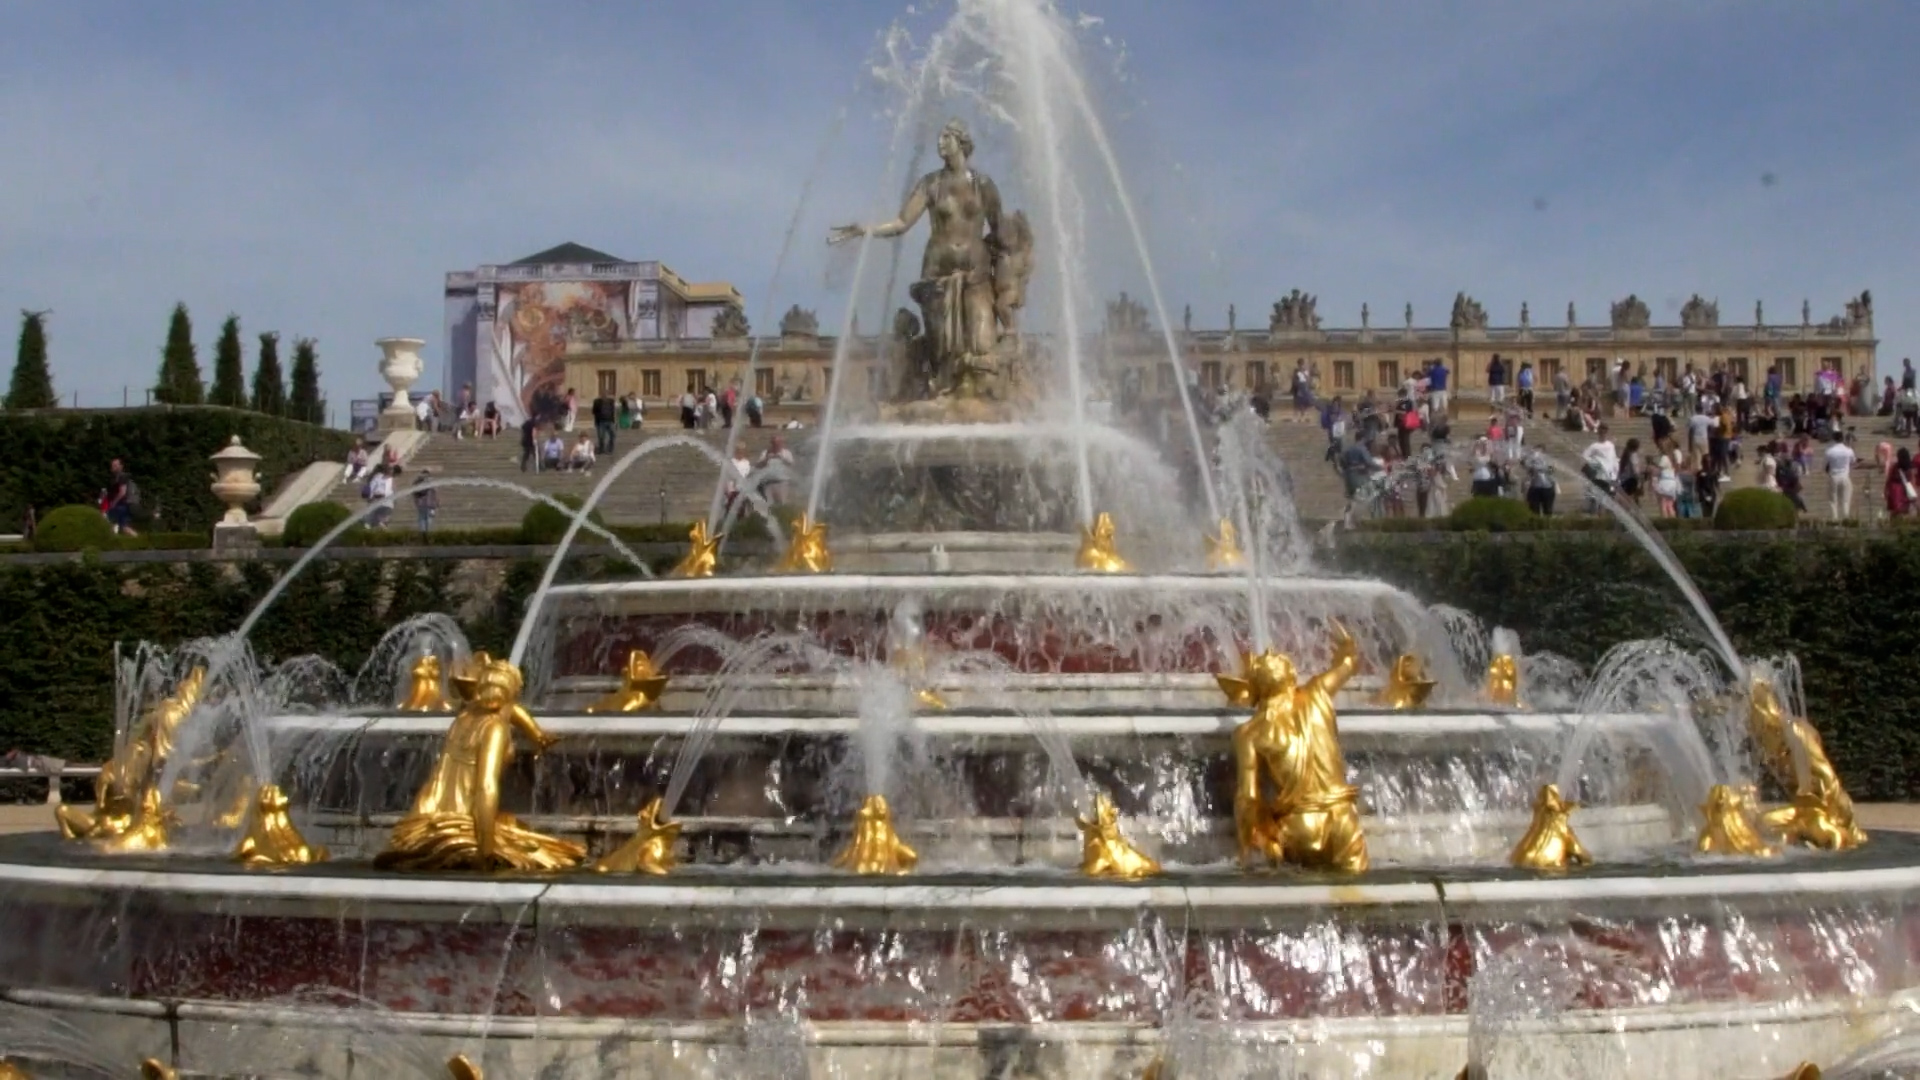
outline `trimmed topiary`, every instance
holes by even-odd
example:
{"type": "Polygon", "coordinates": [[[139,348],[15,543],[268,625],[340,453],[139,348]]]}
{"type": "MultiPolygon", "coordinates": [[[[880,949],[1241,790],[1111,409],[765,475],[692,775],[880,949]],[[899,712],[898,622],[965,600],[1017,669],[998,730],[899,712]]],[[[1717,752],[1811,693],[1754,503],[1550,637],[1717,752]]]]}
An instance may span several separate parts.
{"type": "MultiPolygon", "coordinates": [[[[535,502],[524,514],[520,529],[520,541],[525,544],[539,546],[555,545],[561,541],[572,522],[573,517],[544,502],[535,502]]],[[[559,501],[577,511],[584,503],[577,495],[564,494],[557,497],[559,501]]],[[[597,509],[587,516],[592,523],[604,527],[604,521],[597,509]]]]}
{"type": "Polygon", "coordinates": [[[1787,495],[1761,488],[1745,488],[1728,493],[1721,499],[1714,518],[1714,528],[1718,530],[1749,531],[1793,529],[1797,525],[1798,511],[1787,495]]]}
{"type": "Polygon", "coordinates": [[[1528,530],[1537,527],[1537,519],[1523,502],[1513,499],[1494,496],[1471,497],[1453,509],[1448,520],[1448,527],[1455,531],[1485,531],[1500,532],[1528,530]]]}
{"type": "Polygon", "coordinates": [[[352,512],[344,505],[329,500],[303,504],[288,515],[283,532],[283,543],[289,547],[303,548],[312,546],[348,519],[352,512]]]}
{"type": "Polygon", "coordinates": [[[112,546],[114,535],[111,524],[97,507],[82,505],[70,505],[56,508],[39,519],[33,538],[33,546],[40,551],[71,552],[89,549],[103,549],[112,546]]]}

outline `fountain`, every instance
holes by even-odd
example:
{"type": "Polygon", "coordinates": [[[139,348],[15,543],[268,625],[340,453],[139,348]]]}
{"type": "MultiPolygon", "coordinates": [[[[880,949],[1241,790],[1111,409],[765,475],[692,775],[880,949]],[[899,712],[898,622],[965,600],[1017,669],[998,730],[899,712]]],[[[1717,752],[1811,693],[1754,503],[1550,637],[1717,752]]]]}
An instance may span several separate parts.
{"type": "Polygon", "coordinates": [[[1591,674],[1377,581],[1315,576],[1281,467],[1247,416],[1204,427],[1181,391],[1185,436],[1162,441],[1100,416],[1090,277],[1097,240],[1129,242],[1166,327],[1140,225],[1083,81],[1074,30],[1046,0],[961,0],[915,75],[894,146],[932,139],[943,164],[913,185],[898,220],[833,234],[866,250],[931,213],[933,232],[885,400],[843,400],[845,333],[799,521],[756,567],[722,560],[727,518],[696,522],[687,559],[662,579],[563,581],[566,548],[623,468],[609,469],[551,561],[507,659],[471,651],[449,618],[396,626],[354,677],[307,658],[267,666],[236,638],[122,658],[115,757],[102,774],[97,808],[63,814],[66,835],[0,837],[0,1058],[36,1077],[95,1076],[148,1059],[187,1075],[964,1078],[1555,1076],[1773,1077],[1813,1060],[1852,1069],[1909,1050],[1898,1021],[1914,1007],[1920,846],[1863,834],[1785,667],[1658,642],[1623,642],[1591,674]],[[1014,157],[1003,188],[972,166],[973,132],[940,114],[965,107],[1014,157]],[[1103,234],[1088,221],[1094,205],[1116,205],[1126,220],[1103,234]]]}

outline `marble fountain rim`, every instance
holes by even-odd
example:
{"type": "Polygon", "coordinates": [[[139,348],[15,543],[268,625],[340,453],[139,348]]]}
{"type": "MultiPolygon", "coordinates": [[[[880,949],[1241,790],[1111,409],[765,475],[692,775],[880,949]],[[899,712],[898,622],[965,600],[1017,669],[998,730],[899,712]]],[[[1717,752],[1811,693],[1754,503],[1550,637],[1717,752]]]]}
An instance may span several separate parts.
{"type": "MultiPolygon", "coordinates": [[[[1244,598],[1249,583],[1245,573],[1170,572],[1147,574],[1106,574],[1094,572],[1021,573],[866,573],[782,574],[734,574],[704,578],[665,578],[553,585],[547,598],[607,599],[641,595],[659,598],[693,598],[750,593],[763,598],[810,595],[840,596],[851,593],[921,596],[928,600],[945,600],[956,594],[993,592],[1012,599],[1047,592],[1080,596],[1136,596],[1147,600],[1164,593],[1217,595],[1244,598]]],[[[1405,593],[1379,580],[1357,577],[1269,577],[1261,579],[1261,587],[1270,594],[1322,593],[1375,598],[1404,597],[1405,593]]]]}
{"type": "MultiPolygon", "coordinates": [[[[494,1039],[626,1039],[739,1045],[744,1024],[740,1021],[651,1020],[613,1017],[526,1016],[338,1009],[188,998],[146,999],[0,986],[0,1001],[31,1009],[207,1023],[248,1023],[328,1029],[350,1028],[377,1033],[494,1039]]],[[[1730,1005],[1714,1002],[1571,1010],[1547,1017],[1513,1018],[1508,1033],[1540,1036],[1712,1029],[1920,1012],[1920,989],[1901,989],[1876,998],[1809,998],[1730,1005]]],[[[809,1046],[974,1046],[1003,1031],[1018,1030],[1042,1040],[1090,1044],[1159,1046],[1165,1042],[1165,1026],[1123,1021],[1057,1021],[1015,1022],[808,1020],[799,1024],[809,1046]]],[[[1383,1037],[1468,1037],[1471,1020],[1465,1012],[1432,1014],[1316,1017],[1307,1019],[1234,1021],[1235,1042],[1284,1044],[1351,1041],[1383,1037]]]]}

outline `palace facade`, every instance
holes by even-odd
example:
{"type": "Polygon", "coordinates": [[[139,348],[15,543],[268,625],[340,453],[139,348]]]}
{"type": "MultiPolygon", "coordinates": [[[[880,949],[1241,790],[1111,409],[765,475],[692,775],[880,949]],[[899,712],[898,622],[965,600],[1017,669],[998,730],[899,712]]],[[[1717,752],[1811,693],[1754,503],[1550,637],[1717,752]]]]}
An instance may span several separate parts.
{"type": "MultiPolygon", "coordinates": [[[[1695,297],[1682,308],[1680,325],[1653,325],[1646,303],[1633,295],[1612,305],[1605,325],[1581,324],[1571,304],[1560,325],[1537,325],[1524,304],[1518,325],[1493,327],[1479,304],[1460,294],[1446,326],[1415,326],[1409,304],[1400,326],[1376,327],[1364,306],[1359,327],[1323,327],[1314,297],[1296,292],[1275,304],[1265,331],[1238,329],[1231,311],[1227,330],[1178,329],[1171,335],[1191,376],[1204,386],[1284,394],[1297,364],[1315,372],[1321,396],[1390,393],[1432,359],[1446,362],[1456,400],[1485,397],[1489,364],[1497,353],[1511,370],[1531,362],[1540,392],[1550,392],[1555,374],[1564,370],[1576,386],[1590,378],[1603,385],[1620,359],[1649,381],[1661,373],[1672,383],[1690,366],[1702,374],[1721,367],[1743,377],[1756,393],[1770,368],[1779,371],[1786,394],[1812,390],[1821,370],[1873,378],[1877,359],[1870,293],[1846,301],[1843,312],[1817,323],[1804,303],[1798,323],[1767,323],[1758,304],[1749,325],[1723,323],[1716,303],[1695,297]]],[[[565,357],[566,382],[583,393],[639,394],[651,404],[670,402],[686,391],[748,384],[748,357],[757,355],[750,384],[769,405],[815,406],[825,395],[837,339],[819,334],[815,316],[798,308],[788,311],[777,336],[572,343],[565,357]]],[[[1142,306],[1124,296],[1108,305],[1106,326],[1083,354],[1101,358],[1109,393],[1126,384],[1148,394],[1171,393],[1175,377],[1166,361],[1166,335],[1148,326],[1142,306]]],[[[841,390],[851,400],[885,397],[892,382],[879,335],[861,335],[848,347],[847,370],[854,383],[841,390]]]]}

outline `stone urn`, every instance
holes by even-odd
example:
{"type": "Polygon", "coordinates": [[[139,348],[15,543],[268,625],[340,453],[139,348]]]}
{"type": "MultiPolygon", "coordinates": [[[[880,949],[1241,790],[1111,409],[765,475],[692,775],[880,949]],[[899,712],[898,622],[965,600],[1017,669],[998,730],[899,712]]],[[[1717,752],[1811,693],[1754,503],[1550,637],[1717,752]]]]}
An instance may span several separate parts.
{"type": "Polygon", "coordinates": [[[422,339],[403,337],[389,337],[376,340],[375,344],[383,353],[379,373],[394,391],[394,398],[386,412],[411,414],[413,409],[407,390],[420,378],[424,367],[418,351],[427,343],[422,339]]]}
{"type": "Polygon", "coordinates": [[[243,446],[240,436],[234,434],[228,446],[210,457],[216,468],[211,486],[212,493],[229,507],[219,524],[246,526],[250,522],[244,506],[260,494],[261,487],[254,469],[262,457],[243,446]]]}

